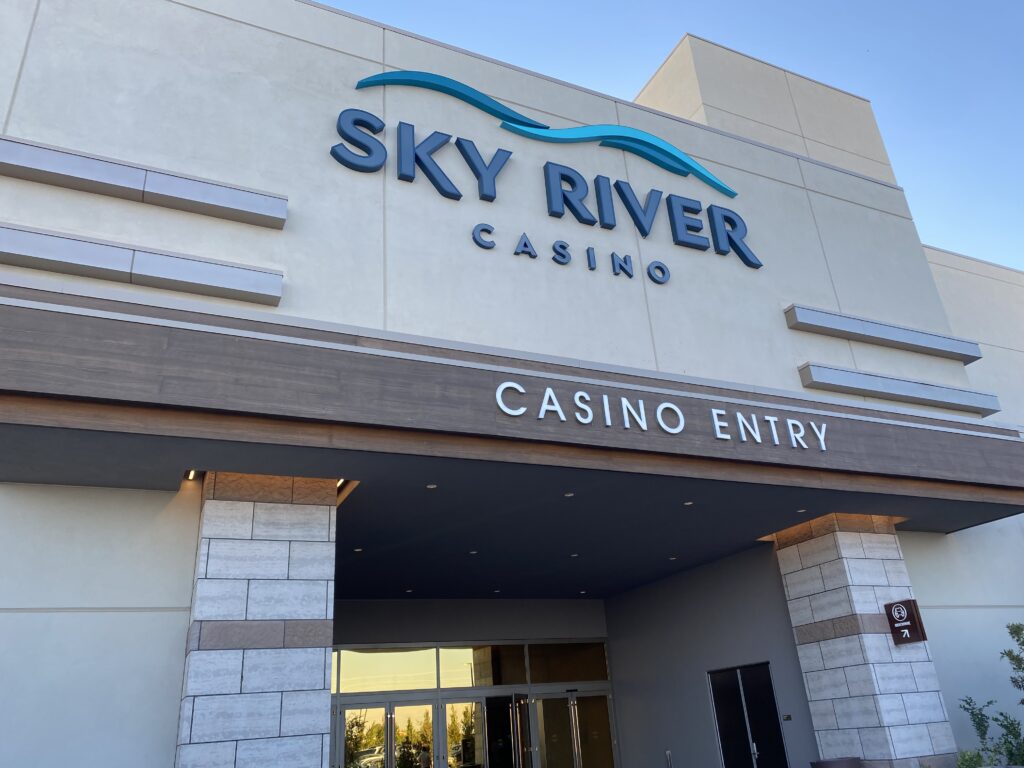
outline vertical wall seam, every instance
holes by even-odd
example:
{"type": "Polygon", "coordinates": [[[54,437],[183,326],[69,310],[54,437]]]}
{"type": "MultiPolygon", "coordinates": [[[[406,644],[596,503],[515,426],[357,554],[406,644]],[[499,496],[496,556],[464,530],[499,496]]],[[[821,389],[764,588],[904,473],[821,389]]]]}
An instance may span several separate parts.
{"type": "Polygon", "coordinates": [[[25,63],[41,5],[41,0],[36,0],[31,22],[26,37],[25,45],[20,60],[14,85],[3,124],[3,134],[7,133],[24,70],[25,63]]]}
{"type": "MultiPolygon", "coordinates": [[[[645,279],[646,272],[643,266],[643,258],[641,254],[642,246],[642,239],[638,231],[634,226],[634,235],[637,246],[637,265],[640,269],[639,279],[641,283],[644,299],[645,314],[648,322],[651,349],[654,361],[654,370],[661,370],[658,354],[650,304],[645,279]]],[[[627,181],[631,184],[628,167],[628,160],[624,151],[618,152],[622,158],[624,173],[627,181]]],[[[614,104],[616,115],[616,121],[620,126],[622,122],[618,100],[614,104]]]]}
{"type": "MultiPolygon", "coordinates": [[[[810,191],[807,187],[801,163],[797,159],[797,164],[812,220],[826,270],[836,303],[837,308],[841,313],[843,309],[842,304],[829,259],[823,240],[812,200],[810,196],[810,191]]],[[[846,340],[846,344],[849,349],[854,368],[859,368],[852,340],[846,340]]]]}
{"type": "Polygon", "coordinates": [[[791,86],[790,78],[788,70],[783,72],[791,104],[794,110],[794,114],[799,128],[801,141],[804,147],[804,154],[809,156],[809,149],[807,145],[807,139],[799,115],[799,111],[794,98],[791,86]]]}

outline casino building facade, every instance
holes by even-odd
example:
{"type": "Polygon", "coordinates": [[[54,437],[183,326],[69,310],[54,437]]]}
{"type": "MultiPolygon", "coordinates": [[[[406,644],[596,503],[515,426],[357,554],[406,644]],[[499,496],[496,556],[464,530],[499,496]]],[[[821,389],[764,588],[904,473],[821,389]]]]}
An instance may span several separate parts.
{"type": "Polygon", "coordinates": [[[633,102],[622,101],[301,0],[9,0],[0,7],[0,606],[1,765],[414,768],[778,768],[849,756],[886,768],[947,768],[974,737],[956,702],[964,695],[1016,706],[1003,661],[1006,623],[1024,617],[1024,273],[921,243],[867,100],[687,35],[633,102]]]}

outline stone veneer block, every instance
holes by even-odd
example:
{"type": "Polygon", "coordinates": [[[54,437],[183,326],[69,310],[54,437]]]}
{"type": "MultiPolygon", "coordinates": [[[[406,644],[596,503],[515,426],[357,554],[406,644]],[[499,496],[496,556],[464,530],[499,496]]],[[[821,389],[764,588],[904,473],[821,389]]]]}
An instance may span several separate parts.
{"type": "Polygon", "coordinates": [[[866,663],[862,646],[858,634],[849,636],[821,641],[820,646],[821,654],[825,668],[834,668],[850,666],[866,663]]]}
{"type": "Polygon", "coordinates": [[[192,617],[197,620],[228,620],[245,618],[248,587],[248,582],[243,580],[207,579],[199,579],[196,584],[192,610],[192,617]]]}
{"type": "Polygon", "coordinates": [[[230,501],[210,500],[203,503],[200,537],[207,538],[248,539],[252,538],[253,516],[254,503],[245,501],[230,501]]]}
{"type": "Polygon", "coordinates": [[[241,693],[243,651],[239,650],[218,650],[216,651],[194,651],[188,654],[186,661],[185,684],[184,695],[191,696],[237,693],[241,693]]]}
{"type": "Polygon", "coordinates": [[[179,747],[176,768],[235,768],[235,755],[236,741],[227,742],[188,744],[179,747]]]}
{"type": "Polygon", "coordinates": [[[283,579],[289,576],[289,543],[281,541],[235,540],[212,540],[209,547],[206,575],[211,578],[256,579],[283,579]]]}
{"type": "Polygon", "coordinates": [[[296,691],[282,693],[282,704],[281,736],[322,734],[330,730],[331,693],[327,688],[313,691],[296,691]]]}
{"type": "Polygon", "coordinates": [[[325,581],[279,580],[251,580],[249,584],[247,612],[244,617],[250,620],[269,619],[327,619],[327,585],[325,581]]]}
{"type": "Polygon", "coordinates": [[[244,739],[256,739],[279,735],[281,693],[255,693],[249,694],[206,696],[196,698],[193,705],[192,742],[224,741],[244,739]]]}
{"type": "Polygon", "coordinates": [[[819,750],[824,760],[863,754],[858,731],[854,729],[823,730],[816,734],[819,745],[819,750]]]}
{"type": "Polygon", "coordinates": [[[285,628],[284,646],[288,648],[325,648],[333,645],[333,621],[325,619],[326,620],[289,620],[284,622],[285,628]]]}
{"type": "Polygon", "coordinates": [[[882,759],[887,760],[893,758],[894,754],[887,728],[881,727],[860,728],[859,733],[864,757],[868,759],[882,759]]]}
{"type": "Polygon", "coordinates": [[[191,740],[191,724],[194,700],[190,695],[182,699],[179,714],[177,745],[186,744],[191,740]]]}
{"type": "Polygon", "coordinates": [[[902,553],[895,535],[888,534],[862,533],[861,538],[864,551],[864,557],[870,558],[902,560],[902,553]]]}
{"type": "Polygon", "coordinates": [[[329,531],[330,510],[328,506],[266,503],[256,502],[253,529],[253,538],[272,540],[307,541],[328,541],[329,531]]]}
{"type": "Polygon", "coordinates": [[[322,670],[324,663],[325,648],[296,648],[286,649],[245,650],[244,669],[242,692],[253,692],[311,690],[323,688],[322,670]]]}
{"type": "Polygon", "coordinates": [[[318,735],[253,740],[239,742],[237,750],[235,768],[315,768],[321,764],[322,756],[322,737],[318,735]]]}
{"type": "Polygon", "coordinates": [[[919,757],[932,754],[932,746],[930,732],[927,725],[909,725],[905,726],[894,726],[889,729],[889,733],[893,746],[895,758],[901,758],[919,757]]]}
{"type": "Polygon", "coordinates": [[[837,699],[833,702],[838,728],[872,728],[880,725],[878,714],[873,696],[860,696],[837,699]]]}
{"type": "Polygon", "coordinates": [[[831,561],[840,557],[836,542],[835,534],[828,534],[818,538],[807,540],[797,545],[801,561],[805,568],[831,561]]]}
{"type": "Polygon", "coordinates": [[[322,542],[292,541],[290,545],[290,551],[287,570],[288,579],[333,580],[335,571],[335,556],[336,544],[330,541],[322,542]]]}
{"type": "Polygon", "coordinates": [[[203,650],[214,649],[282,648],[284,644],[284,632],[285,622],[279,620],[257,621],[243,621],[201,621],[201,630],[198,647],[203,650]]]}
{"type": "Polygon", "coordinates": [[[850,695],[846,677],[842,669],[808,672],[804,675],[810,700],[833,699],[845,698],[850,695]]]}

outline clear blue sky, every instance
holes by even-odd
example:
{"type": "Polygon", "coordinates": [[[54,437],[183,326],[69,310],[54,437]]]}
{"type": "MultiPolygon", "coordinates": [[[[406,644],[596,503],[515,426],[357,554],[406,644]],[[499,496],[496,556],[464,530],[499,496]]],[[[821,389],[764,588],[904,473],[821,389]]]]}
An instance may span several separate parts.
{"type": "Polygon", "coordinates": [[[515,2],[392,0],[328,0],[329,4],[358,15],[618,97],[632,99],[685,33],[692,33],[871,100],[899,183],[904,187],[922,242],[1024,270],[1024,195],[1021,190],[1024,159],[1024,4],[1021,0],[865,0],[857,3],[834,0],[735,0],[731,2],[663,0],[519,0],[515,2]]]}

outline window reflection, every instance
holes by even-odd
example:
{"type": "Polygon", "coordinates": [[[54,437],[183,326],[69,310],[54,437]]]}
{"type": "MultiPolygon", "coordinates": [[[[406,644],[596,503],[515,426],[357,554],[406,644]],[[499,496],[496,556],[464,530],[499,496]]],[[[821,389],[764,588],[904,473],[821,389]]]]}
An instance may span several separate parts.
{"type": "Polygon", "coordinates": [[[530,674],[533,683],[554,683],[584,681],[602,681],[608,679],[607,666],[604,643],[568,643],[564,644],[529,644],[530,674]]]}
{"type": "Polygon", "coordinates": [[[447,717],[446,721],[448,768],[482,768],[484,760],[484,730],[483,707],[479,702],[470,702],[466,703],[450,703],[446,705],[447,717]]]}
{"type": "Polygon", "coordinates": [[[340,689],[342,693],[427,689],[436,687],[436,657],[434,648],[407,649],[403,648],[388,649],[340,650],[340,689]]]}
{"type": "Polygon", "coordinates": [[[385,727],[385,709],[381,707],[346,710],[344,714],[344,768],[383,768],[384,763],[385,727]]]}
{"type": "Polygon", "coordinates": [[[526,684],[526,671],[524,647],[519,645],[498,645],[454,648],[445,646],[440,649],[440,672],[441,688],[522,684],[526,684]]]}

